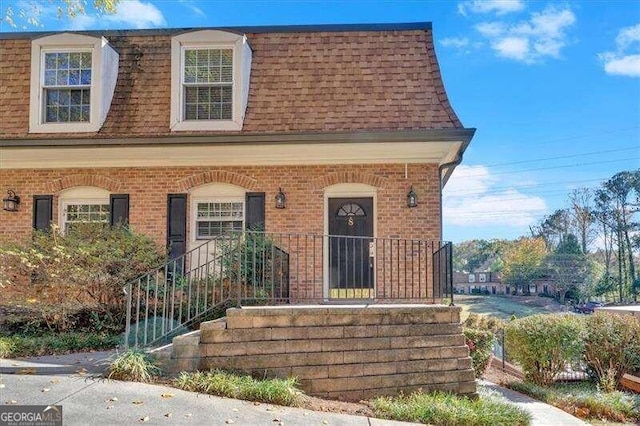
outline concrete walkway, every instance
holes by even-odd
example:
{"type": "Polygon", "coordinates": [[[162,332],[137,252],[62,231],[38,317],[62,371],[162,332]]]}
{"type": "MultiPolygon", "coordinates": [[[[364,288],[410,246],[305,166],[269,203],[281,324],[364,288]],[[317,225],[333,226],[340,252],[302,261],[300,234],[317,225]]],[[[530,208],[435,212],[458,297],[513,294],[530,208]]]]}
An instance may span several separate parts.
{"type": "Polygon", "coordinates": [[[531,426],[545,426],[549,425],[558,426],[588,426],[589,424],[569,414],[564,411],[522,394],[509,389],[504,388],[493,383],[485,381],[480,381],[480,384],[484,387],[500,394],[507,400],[532,414],[532,419],[531,426]]]}
{"type": "MultiPolygon", "coordinates": [[[[309,425],[349,425],[376,426],[409,424],[363,417],[260,404],[188,392],[164,386],[106,380],[99,376],[106,368],[113,351],[55,356],[37,357],[14,360],[0,359],[0,404],[62,404],[65,423],[69,425],[86,424],[117,425],[139,423],[157,424],[196,425],[236,424],[241,425],[309,425]]],[[[532,426],[580,426],[586,423],[556,408],[511,390],[483,381],[481,386],[497,393],[532,414],[532,426]]]]}

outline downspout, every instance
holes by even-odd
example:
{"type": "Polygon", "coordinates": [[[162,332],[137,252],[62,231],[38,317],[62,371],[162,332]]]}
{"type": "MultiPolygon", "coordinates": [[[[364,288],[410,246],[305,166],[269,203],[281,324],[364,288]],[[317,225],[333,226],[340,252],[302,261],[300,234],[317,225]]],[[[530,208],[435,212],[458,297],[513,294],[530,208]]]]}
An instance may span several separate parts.
{"type": "MultiPolygon", "coordinates": [[[[456,159],[450,162],[441,164],[438,169],[439,185],[440,189],[439,194],[440,225],[440,234],[441,240],[443,237],[443,218],[442,193],[443,187],[442,183],[443,171],[446,168],[454,167],[462,163],[463,157],[463,151],[459,151],[456,157],[456,159]]],[[[448,282],[451,299],[450,306],[454,306],[453,276],[452,261],[452,257],[449,261],[451,266],[450,271],[449,284],[448,282]]]]}

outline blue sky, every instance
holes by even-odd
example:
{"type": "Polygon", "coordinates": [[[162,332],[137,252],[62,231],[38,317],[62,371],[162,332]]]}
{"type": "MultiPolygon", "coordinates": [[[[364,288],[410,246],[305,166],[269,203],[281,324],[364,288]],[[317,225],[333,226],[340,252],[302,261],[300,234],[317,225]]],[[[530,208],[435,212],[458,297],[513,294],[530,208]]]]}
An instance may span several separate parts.
{"type": "Polygon", "coordinates": [[[47,30],[72,29],[186,27],[250,25],[343,23],[432,22],[438,57],[449,98],[465,126],[479,129],[460,166],[445,189],[444,202],[445,218],[444,237],[455,242],[473,238],[514,238],[528,233],[528,229],[545,215],[566,204],[568,192],[577,187],[597,187],[601,181],[620,171],[640,168],[640,1],[587,1],[557,2],[516,0],[410,1],[234,1],[182,1],[139,0],[122,2],[116,16],[98,16],[92,11],[73,20],[58,20],[52,2],[0,1],[0,11],[12,7],[17,28],[0,22],[0,31],[21,30],[20,10],[31,11],[34,4],[40,5],[39,23],[47,30]]]}

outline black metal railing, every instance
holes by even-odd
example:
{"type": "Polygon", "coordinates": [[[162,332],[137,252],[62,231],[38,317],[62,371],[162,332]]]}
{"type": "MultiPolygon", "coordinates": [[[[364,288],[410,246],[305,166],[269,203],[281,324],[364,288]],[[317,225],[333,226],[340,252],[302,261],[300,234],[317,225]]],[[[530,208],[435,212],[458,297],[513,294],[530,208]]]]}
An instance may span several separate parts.
{"type": "Polygon", "coordinates": [[[127,317],[125,340],[130,346],[151,346],[166,342],[172,337],[188,330],[190,326],[213,317],[225,307],[245,305],[274,305],[286,303],[393,302],[403,301],[437,303],[452,297],[452,246],[449,242],[406,239],[244,231],[223,236],[209,241],[126,285],[127,303],[127,317]]]}

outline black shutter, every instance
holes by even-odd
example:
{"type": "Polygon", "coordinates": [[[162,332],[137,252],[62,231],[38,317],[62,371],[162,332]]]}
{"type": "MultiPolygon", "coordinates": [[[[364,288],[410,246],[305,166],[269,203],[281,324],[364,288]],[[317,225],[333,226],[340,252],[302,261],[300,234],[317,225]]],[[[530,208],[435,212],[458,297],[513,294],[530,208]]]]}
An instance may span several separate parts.
{"type": "Polygon", "coordinates": [[[110,197],[110,222],[111,226],[120,225],[128,225],[129,221],[129,194],[111,194],[110,197]]]}
{"type": "Polygon", "coordinates": [[[187,194],[169,194],[167,208],[168,213],[167,218],[167,247],[169,250],[170,259],[174,259],[184,254],[186,250],[186,220],[187,194]]]}
{"type": "Polygon", "coordinates": [[[33,228],[36,230],[49,232],[52,218],[52,213],[53,195],[33,195],[33,228]]]}
{"type": "Polygon", "coordinates": [[[265,227],[265,192],[252,192],[246,194],[246,215],[245,226],[247,230],[257,230],[264,231],[265,227]]]}

